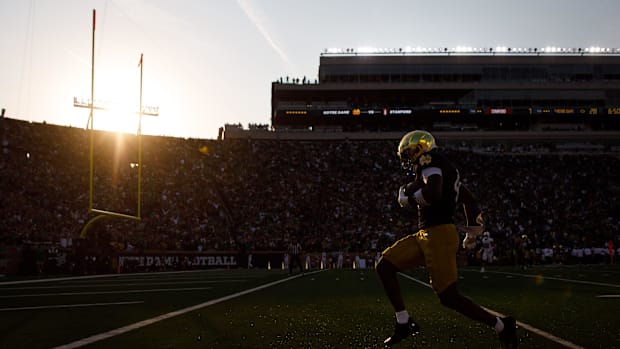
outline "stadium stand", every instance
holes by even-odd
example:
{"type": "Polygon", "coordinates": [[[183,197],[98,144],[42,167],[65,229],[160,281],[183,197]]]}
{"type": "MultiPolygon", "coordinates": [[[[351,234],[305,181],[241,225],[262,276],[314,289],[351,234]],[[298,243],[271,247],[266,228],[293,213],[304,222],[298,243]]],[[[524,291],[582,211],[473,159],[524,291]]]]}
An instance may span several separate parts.
{"type": "MultiPolygon", "coordinates": [[[[0,122],[2,145],[0,161],[0,206],[3,210],[0,227],[1,273],[105,272],[119,271],[117,257],[120,252],[142,253],[243,251],[255,253],[254,266],[261,266],[256,254],[262,251],[285,251],[290,235],[299,236],[306,251],[319,255],[325,251],[335,260],[339,250],[349,255],[349,263],[360,255],[372,261],[377,252],[416,227],[412,215],[396,205],[396,190],[404,181],[395,152],[398,138],[363,140],[352,139],[300,140],[233,138],[210,140],[147,136],[143,138],[143,172],[142,221],[107,219],[95,225],[84,240],[79,239],[80,230],[91,217],[88,212],[88,134],[87,130],[2,118],[0,122]]],[[[536,141],[520,144],[447,141],[448,154],[463,171],[464,179],[484,204],[488,228],[495,240],[498,263],[584,263],[573,250],[587,248],[599,251],[588,257],[588,262],[607,262],[607,240],[620,246],[620,185],[616,171],[620,166],[616,145],[536,141]],[[520,259],[524,236],[529,240],[532,261],[520,259]]],[[[98,131],[95,162],[96,204],[127,213],[135,207],[135,175],[132,171],[131,149],[135,149],[135,136],[125,135],[122,142],[127,150],[119,150],[119,136],[98,131]]]]}

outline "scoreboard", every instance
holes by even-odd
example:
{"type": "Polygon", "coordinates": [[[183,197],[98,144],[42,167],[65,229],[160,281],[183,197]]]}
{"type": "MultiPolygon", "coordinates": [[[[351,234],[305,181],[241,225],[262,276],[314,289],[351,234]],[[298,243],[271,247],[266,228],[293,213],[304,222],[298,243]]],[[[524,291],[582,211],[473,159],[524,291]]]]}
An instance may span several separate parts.
{"type": "Polygon", "coordinates": [[[620,115],[620,107],[534,107],[522,108],[500,107],[474,108],[404,108],[400,107],[392,108],[385,107],[383,108],[339,108],[330,109],[308,108],[289,108],[276,110],[275,118],[300,117],[308,116],[317,117],[348,117],[371,116],[378,117],[401,116],[428,115],[510,115],[514,114],[545,115],[591,115],[620,115]]]}
{"type": "Polygon", "coordinates": [[[499,107],[452,107],[424,108],[393,107],[373,108],[327,108],[305,107],[276,109],[272,119],[274,127],[291,127],[295,128],[340,126],[345,130],[357,129],[380,130],[400,130],[414,127],[421,128],[433,129],[433,125],[450,123],[456,126],[465,126],[483,129],[527,129],[535,123],[592,123],[596,125],[602,123],[608,124],[614,128],[620,125],[620,107],[529,107],[525,108],[499,107]]]}

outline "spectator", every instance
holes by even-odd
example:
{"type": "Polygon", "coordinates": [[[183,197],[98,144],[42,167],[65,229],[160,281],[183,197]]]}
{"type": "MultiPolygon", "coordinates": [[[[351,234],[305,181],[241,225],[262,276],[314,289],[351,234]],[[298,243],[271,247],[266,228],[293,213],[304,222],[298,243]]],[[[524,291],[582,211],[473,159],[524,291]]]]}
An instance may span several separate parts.
{"type": "MultiPolygon", "coordinates": [[[[150,250],[179,250],[213,252],[239,249],[238,240],[252,241],[252,251],[286,251],[288,234],[292,231],[299,237],[307,251],[321,253],[324,241],[331,240],[326,246],[339,266],[337,250],[343,251],[342,266],[352,266],[351,253],[381,250],[417,227],[417,223],[398,209],[393,194],[381,188],[399,186],[405,174],[395,172],[399,165],[393,155],[394,141],[355,141],[351,140],[313,141],[226,139],[222,141],[144,136],[142,160],[142,221],[115,219],[99,221],[89,229],[89,238],[106,233],[118,252],[131,244],[136,252],[150,250]]],[[[500,263],[517,263],[516,252],[521,235],[528,235],[533,253],[532,263],[541,263],[543,256],[534,252],[553,245],[555,263],[564,262],[574,245],[603,248],[608,257],[606,242],[612,237],[618,241],[620,199],[616,169],[620,167],[620,159],[599,150],[588,153],[559,152],[553,144],[545,143],[516,147],[505,145],[475,146],[467,143],[447,148],[445,153],[459,167],[467,167],[469,171],[462,179],[467,186],[476,190],[487,214],[486,226],[495,240],[494,254],[500,263]],[[491,167],[495,176],[481,175],[491,167]],[[592,226],[598,226],[596,231],[585,231],[592,226]]],[[[63,239],[76,241],[82,228],[93,217],[88,213],[89,191],[89,132],[83,129],[28,122],[5,118],[0,120],[0,205],[4,208],[0,224],[0,245],[15,246],[21,242],[59,242],[63,239]]],[[[125,135],[118,144],[116,134],[96,131],[95,138],[94,207],[128,214],[137,214],[137,144],[134,135],[125,135]]],[[[60,249],[59,254],[69,254],[76,247],[68,245],[60,249]]],[[[68,263],[78,264],[75,258],[67,258],[68,263]]]]}

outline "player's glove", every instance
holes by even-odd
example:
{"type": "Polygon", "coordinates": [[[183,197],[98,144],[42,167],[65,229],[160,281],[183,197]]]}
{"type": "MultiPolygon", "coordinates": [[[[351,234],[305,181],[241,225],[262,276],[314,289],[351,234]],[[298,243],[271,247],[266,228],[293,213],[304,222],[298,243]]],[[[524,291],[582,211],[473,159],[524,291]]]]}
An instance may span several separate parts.
{"type": "Polygon", "coordinates": [[[484,222],[481,212],[476,218],[476,223],[472,225],[467,225],[465,226],[461,225],[456,227],[460,231],[465,232],[466,235],[464,239],[462,244],[465,249],[473,249],[476,245],[476,238],[483,233],[484,229],[484,222]]]}
{"type": "Polygon", "coordinates": [[[398,202],[401,207],[405,207],[405,208],[410,206],[409,200],[409,196],[405,193],[406,185],[404,185],[399,188],[398,197],[398,202]]]}
{"type": "Polygon", "coordinates": [[[476,235],[475,235],[471,233],[466,233],[466,235],[462,243],[463,248],[467,250],[471,250],[475,248],[477,245],[476,239],[476,235]]]}

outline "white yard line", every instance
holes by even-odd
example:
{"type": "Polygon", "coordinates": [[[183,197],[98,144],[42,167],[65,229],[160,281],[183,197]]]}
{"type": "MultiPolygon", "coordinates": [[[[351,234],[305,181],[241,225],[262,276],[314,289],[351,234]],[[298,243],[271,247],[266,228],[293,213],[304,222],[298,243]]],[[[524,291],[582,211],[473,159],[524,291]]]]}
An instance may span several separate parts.
{"type": "Polygon", "coordinates": [[[0,288],[0,291],[15,290],[36,290],[47,289],[70,288],[81,288],[104,287],[113,287],[136,286],[170,285],[171,284],[175,285],[184,284],[217,283],[228,283],[245,282],[248,280],[234,279],[230,279],[228,280],[208,280],[186,281],[177,282],[179,281],[160,282],[130,283],[124,283],[120,280],[116,280],[118,284],[105,284],[101,283],[85,284],[66,284],[54,286],[40,286],[20,287],[0,288]]]}
{"type": "MultiPolygon", "coordinates": [[[[518,321],[517,320],[517,325],[522,328],[527,330],[549,340],[557,343],[571,349],[586,349],[567,340],[560,338],[542,330],[536,328],[528,324],[518,321]]],[[[430,284],[421,281],[404,273],[400,273],[400,275],[421,285],[431,288],[430,284]]],[[[486,310],[496,316],[501,317],[505,317],[505,315],[490,309],[483,307],[486,310]]]]}
{"type": "MultiPolygon", "coordinates": [[[[533,274],[524,274],[504,272],[490,271],[486,271],[486,273],[493,274],[501,274],[505,275],[518,276],[528,278],[540,278],[550,280],[562,281],[567,282],[583,284],[589,285],[609,287],[620,288],[620,285],[616,284],[605,283],[588,281],[582,280],[569,279],[556,277],[551,277],[533,274]]],[[[471,270],[463,270],[465,271],[469,271],[471,270]]]]}
{"type": "Polygon", "coordinates": [[[55,293],[24,294],[16,295],[6,295],[0,296],[0,298],[17,298],[32,297],[55,296],[73,296],[88,295],[111,294],[119,294],[136,293],[159,292],[169,292],[186,291],[190,291],[212,289],[212,287],[199,287],[195,288],[181,288],[159,289],[149,289],[131,290],[111,291],[89,292],[77,292],[55,293]]]}
{"type": "MultiPolygon", "coordinates": [[[[69,277],[51,278],[37,279],[13,281],[0,282],[0,287],[6,285],[12,285],[36,283],[40,283],[62,281],[69,281],[90,279],[109,278],[120,278],[127,277],[150,278],[155,275],[159,275],[163,274],[170,275],[196,273],[214,273],[218,271],[223,272],[221,269],[213,269],[209,270],[200,270],[178,271],[153,272],[145,273],[112,274],[106,274],[92,275],[69,277]]],[[[219,275],[213,275],[217,277],[219,275]]]]}
{"type": "MultiPolygon", "coordinates": [[[[266,284],[239,292],[213,300],[202,303],[165,314],[122,327],[106,332],[85,338],[63,345],[53,348],[54,349],[68,349],[77,348],[103,340],[119,335],[174,317],[181,315],[206,307],[251,293],[267,288],[301,277],[301,273],[290,277],[289,277],[266,284]]],[[[326,270],[317,270],[319,271],[307,272],[306,275],[314,274],[326,270]]]]}
{"type": "Polygon", "coordinates": [[[118,275],[116,274],[102,274],[100,275],[94,275],[74,277],[49,278],[41,279],[24,280],[16,281],[12,281],[0,282],[0,287],[6,285],[17,285],[24,284],[41,283],[72,280],[91,279],[100,278],[113,277],[118,275]]]}
{"type": "Polygon", "coordinates": [[[50,309],[65,308],[88,307],[100,306],[123,305],[128,305],[135,304],[144,303],[144,301],[131,301],[127,302],[100,303],[75,304],[56,305],[38,306],[21,307],[11,308],[0,308],[0,311],[9,311],[30,310],[50,309]]]}

